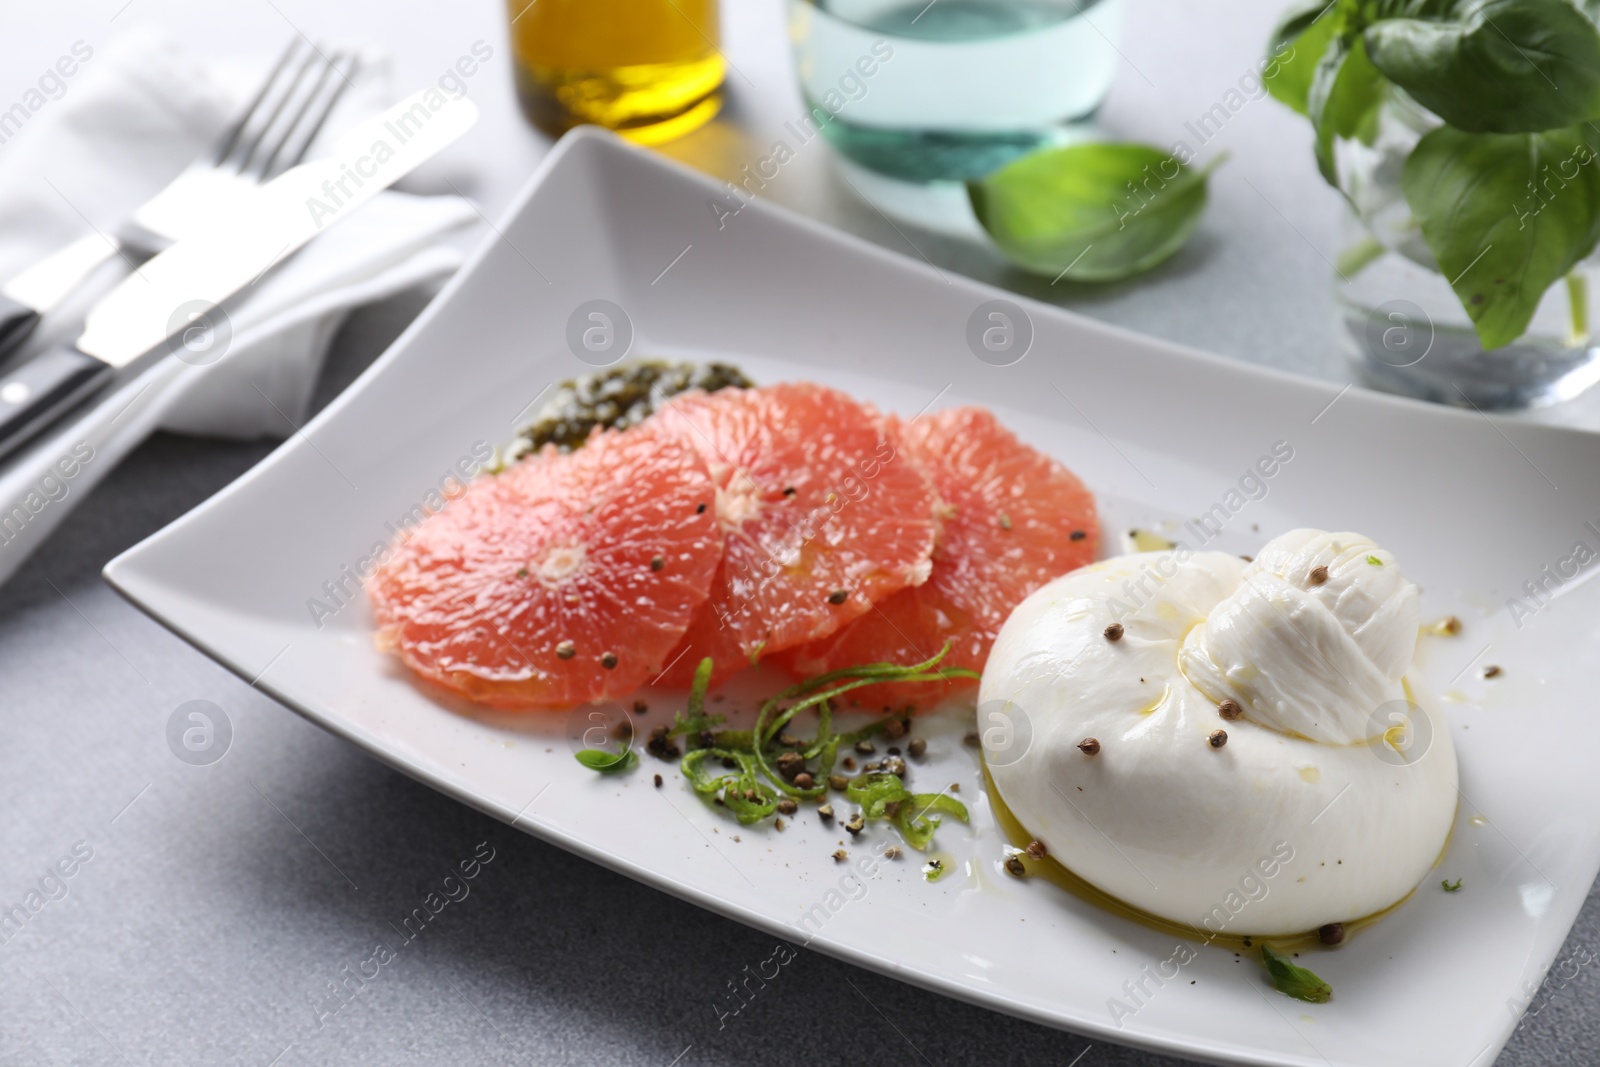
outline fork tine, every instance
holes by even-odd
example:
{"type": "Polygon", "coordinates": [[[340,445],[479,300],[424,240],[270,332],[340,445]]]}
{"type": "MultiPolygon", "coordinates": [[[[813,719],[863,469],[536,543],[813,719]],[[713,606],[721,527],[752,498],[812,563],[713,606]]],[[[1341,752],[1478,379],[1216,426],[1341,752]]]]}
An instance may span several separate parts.
{"type": "Polygon", "coordinates": [[[313,45],[311,50],[306,53],[283,91],[268,108],[265,118],[254,131],[254,136],[238,158],[236,169],[240,174],[260,180],[260,165],[255,163],[258,153],[271,150],[276,147],[277,141],[268,142],[267,138],[273,134],[287,105],[297,97],[319,57],[313,45]]]}
{"type": "Polygon", "coordinates": [[[224,137],[220,139],[213,160],[213,166],[220,166],[237,145],[242,134],[279,78],[289,66],[300,42],[298,38],[293,38],[287,45],[250,102],[229,127],[224,137]]]}
{"type": "Polygon", "coordinates": [[[361,66],[358,56],[341,50],[328,59],[326,68],[292,120],[289,128],[275,150],[265,163],[263,173],[270,176],[275,173],[274,165],[296,132],[300,133],[298,147],[283,156],[283,170],[300,162],[361,66]],[[330,92],[324,93],[324,84],[328,82],[330,74],[335,75],[330,92]],[[342,62],[349,62],[349,71],[339,69],[342,62]]]}
{"type": "MultiPolygon", "coordinates": [[[[284,114],[285,124],[275,133],[273,146],[251,168],[251,175],[262,180],[273,173],[273,165],[296,130],[302,118],[321,92],[331,73],[336,69],[333,65],[341,54],[336,52],[333,59],[321,55],[320,49],[317,53],[323,59],[307,91],[300,93],[300,84],[295,86],[298,102],[284,114]]],[[[287,105],[292,102],[287,99],[283,102],[287,105]]]]}

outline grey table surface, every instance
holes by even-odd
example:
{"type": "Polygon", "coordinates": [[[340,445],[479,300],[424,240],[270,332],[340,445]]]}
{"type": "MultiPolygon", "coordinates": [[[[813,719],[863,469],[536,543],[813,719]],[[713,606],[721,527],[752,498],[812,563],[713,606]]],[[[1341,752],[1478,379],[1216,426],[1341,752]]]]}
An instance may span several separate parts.
{"type": "MultiPolygon", "coordinates": [[[[743,966],[771,955],[772,939],[584,862],[444,798],[308,724],[214,664],[121,600],[98,576],[105,561],[209,497],[269,453],[271,443],[219,443],[163,436],[150,441],[86,498],[45,549],[0,593],[0,903],[17,903],[74,847],[93,856],[0,952],[0,1064],[601,1063],[652,1065],[852,1062],[868,1057],[927,1063],[1175,1064],[1179,1062],[1022,1023],[803,951],[782,984],[720,1023],[714,996],[743,966]],[[464,898],[336,1015],[318,1015],[331,984],[345,981],[381,938],[484,841],[495,853],[464,898]],[[207,768],[180,763],[164,741],[169,714],[191,698],[223,706],[236,730],[228,757],[207,768]]],[[[772,199],[903,252],[1135,329],[1330,381],[1330,396],[1344,381],[1332,338],[1329,275],[1338,201],[1314,176],[1304,124],[1268,100],[1242,106],[1201,156],[1229,149],[1206,221],[1192,246],[1141,283],[1098,289],[1049,287],[1014,274],[976,241],[891,220],[852,192],[823,148],[804,151],[766,191],[772,199]]],[[[0,98],[21,90],[74,39],[100,43],[137,23],[163,27],[207,54],[262,59],[289,35],[380,41],[393,48],[399,86],[429,82],[481,38],[497,55],[470,90],[485,111],[478,130],[410,182],[416,191],[461,186],[492,219],[550,145],[520,121],[509,86],[503,9],[489,0],[437,6],[418,0],[242,0],[88,0],[70,5],[9,5],[0,39],[0,98]]],[[[1277,0],[1208,4],[1129,0],[1125,58],[1102,119],[1112,134],[1169,145],[1252,67],[1277,0]]],[[[664,151],[714,174],[729,175],[766,152],[783,119],[799,113],[779,0],[734,0],[724,14],[731,100],[722,120],[664,151]]],[[[1554,974],[1523,1020],[1499,1062],[1508,1065],[1593,1064],[1600,1037],[1592,967],[1600,902],[1592,893],[1554,974]]],[[[356,313],[339,335],[319,395],[333,397],[422,307],[419,294],[356,313]]]]}

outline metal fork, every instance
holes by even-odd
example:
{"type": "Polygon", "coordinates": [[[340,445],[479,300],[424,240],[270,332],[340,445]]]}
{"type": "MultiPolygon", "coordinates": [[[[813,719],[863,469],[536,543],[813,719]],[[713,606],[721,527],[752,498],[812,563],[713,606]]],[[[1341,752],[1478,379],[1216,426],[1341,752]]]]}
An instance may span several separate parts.
{"type": "Polygon", "coordinates": [[[44,314],[55,308],[97,269],[116,255],[133,267],[229,212],[246,192],[300,162],[346,88],[360,61],[352,52],[338,51],[327,57],[315,45],[296,39],[285,49],[254,96],[213,147],[144,204],[110,236],[93,232],[47,257],[0,286],[0,357],[25,340],[44,314]]]}

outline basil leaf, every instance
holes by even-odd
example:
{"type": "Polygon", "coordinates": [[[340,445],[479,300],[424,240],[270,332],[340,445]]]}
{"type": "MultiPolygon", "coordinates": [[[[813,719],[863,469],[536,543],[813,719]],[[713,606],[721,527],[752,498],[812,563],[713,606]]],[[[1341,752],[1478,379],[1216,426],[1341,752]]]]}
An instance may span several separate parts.
{"type": "Polygon", "coordinates": [[[1334,142],[1336,136],[1371,143],[1376,132],[1378,114],[1387,92],[1387,83],[1370,61],[1360,37],[1333,39],[1316,67],[1308,99],[1308,109],[1316,135],[1315,152],[1320,172],[1329,184],[1338,187],[1334,142]]]}
{"type": "Polygon", "coordinates": [[[601,749],[593,749],[585,748],[575,754],[578,761],[587,768],[602,773],[618,773],[628,770],[637,765],[639,756],[630,748],[614,752],[601,749]]]}
{"type": "Polygon", "coordinates": [[[1301,0],[1290,4],[1275,27],[1271,39],[1271,48],[1275,53],[1302,36],[1314,25],[1323,24],[1331,25],[1339,21],[1342,6],[1348,6],[1349,0],[1301,0]]]}
{"type": "Polygon", "coordinates": [[[1567,0],[1412,0],[1408,3],[1381,5],[1407,17],[1378,19],[1364,30],[1364,40],[1375,67],[1450,125],[1465,132],[1531,133],[1571,125],[1600,115],[1600,29],[1567,0]]]}
{"type": "Polygon", "coordinates": [[[1320,0],[1310,0],[1291,9],[1277,25],[1269,42],[1269,54],[1261,76],[1271,96],[1303,115],[1308,115],[1308,96],[1319,61],[1336,35],[1340,18],[1335,4],[1320,0]]]}
{"type": "Polygon", "coordinates": [[[1290,959],[1262,943],[1262,957],[1275,990],[1290,997],[1312,1003],[1327,1003],[1332,997],[1332,987],[1314,973],[1293,963],[1290,959]]]}
{"type": "Polygon", "coordinates": [[[1022,158],[983,179],[967,183],[969,198],[980,223],[1011,259],[1027,270],[1084,281],[1113,281],[1142,272],[1167,259],[1183,245],[1198,223],[1205,207],[1207,171],[1189,168],[1158,149],[1137,144],[1095,143],[1045,150],[1022,158]]]}
{"type": "Polygon", "coordinates": [[[1468,134],[1446,126],[1431,131],[1419,141],[1404,165],[1400,187],[1430,249],[1475,326],[1481,345],[1490,350],[1507,344],[1524,334],[1546,290],[1592,252],[1600,235],[1600,167],[1594,166],[1596,150],[1577,128],[1528,134],[1468,134]]]}

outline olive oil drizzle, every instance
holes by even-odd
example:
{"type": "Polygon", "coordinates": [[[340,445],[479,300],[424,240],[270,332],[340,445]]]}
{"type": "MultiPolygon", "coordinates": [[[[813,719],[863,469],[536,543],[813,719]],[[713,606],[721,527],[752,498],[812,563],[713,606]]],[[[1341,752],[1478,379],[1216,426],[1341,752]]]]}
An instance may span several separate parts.
{"type": "MultiPolygon", "coordinates": [[[[1119,917],[1156,931],[1188,941],[1196,941],[1242,955],[1254,956],[1260,943],[1267,940],[1280,952],[1300,952],[1331,947],[1322,944],[1315,929],[1300,934],[1270,935],[1215,933],[1204,928],[1159,917],[1127,903],[1097,887],[1071,870],[1053,849],[1041,859],[1024,857],[1028,876],[1041,878],[1080,899],[1119,917]]],[[[986,791],[998,826],[1009,844],[1023,851],[1037,836],[1027,831],[1007,807],[985,763],[982,767],[986,791]]],[[[1352,936],[1398,909],[1416,893],[1414,888],[1399,900],[1373,914],[1344,923],[1346,945],[1352,936]]],[[[1435,866],[1448,849],[1448,838],[1435,866]]]]}

